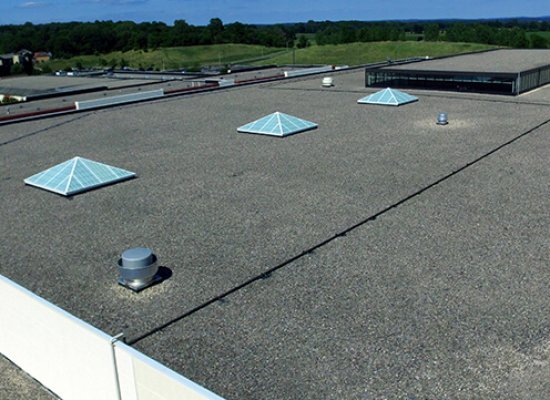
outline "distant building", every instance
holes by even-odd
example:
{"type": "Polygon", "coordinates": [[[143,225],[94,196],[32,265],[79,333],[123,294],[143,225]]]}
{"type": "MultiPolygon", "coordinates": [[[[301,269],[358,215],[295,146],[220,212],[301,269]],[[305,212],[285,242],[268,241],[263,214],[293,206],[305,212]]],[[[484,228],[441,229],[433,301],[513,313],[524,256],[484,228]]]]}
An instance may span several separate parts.
{"type": "Polygon", "coordinates": [[[2,54],[4,55],[0,55],[0,76],[5,76],[10,74],[12,65],[13,65],[13,54],[2,54]]]}
{"type": "Polygon", "coordinates": [[[33,59],[35,63],[40,63],[50,61],[52,54],[49,52],[35,52],[33,56],[33,59]]]}
{"type": "Polygon", "coordinates": [[[33,58],[33,54],[30,50],[22,49],[13,55],[13,63],[16,64],[21,64],[32,63],[33,58]]]}
{"type": "Polygon", "coordinates": [[[11,53],[0,55],[0,76],[10,75],[13,65],[20,64],[24,72],[28,73],[32,72],[33,58],[33,53],[28,50],[23,49],[16,53],[11,53]]]}
{"type": "Polygon", "coordinates": [[[488,51],[450,56],[413,62],[397,63],[392,65],[371,67],[366,69],[366,87],[388,87],[485,93],[517,95],[544,85],[550,82],[550,50],[528,49],[501,49],[488,51]]]}

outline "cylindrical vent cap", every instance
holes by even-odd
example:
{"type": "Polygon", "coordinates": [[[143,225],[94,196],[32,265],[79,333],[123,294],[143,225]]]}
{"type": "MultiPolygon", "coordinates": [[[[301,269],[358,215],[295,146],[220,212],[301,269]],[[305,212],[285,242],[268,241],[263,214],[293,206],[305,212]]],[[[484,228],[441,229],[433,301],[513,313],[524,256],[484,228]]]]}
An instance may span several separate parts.
{"type": "Polygon", "coordinates": [[[137,268],[142,268],[152,265],[154,257],[152,252],[149,248],[139,247],[129,249],[123,252],[121,258],[123,267],[132,269],[137,268]]]}
{"type": "Polygon", "coordinates": [[[441,125],[445,125],[448,124],[448,118],[447,113],[439,113],[438,115],[437,124],[441,125]]]}
{"type": "Polygon", "coordinates": [[[119,277],[119,283],[124,286],[137,291],[149,286],[153,284],[161,278],[157,275],[158,269],[157,262],[157,258],[150,249],[142,247],[127,249],[123,252],[121,257],[118,261],[119,277]]]}

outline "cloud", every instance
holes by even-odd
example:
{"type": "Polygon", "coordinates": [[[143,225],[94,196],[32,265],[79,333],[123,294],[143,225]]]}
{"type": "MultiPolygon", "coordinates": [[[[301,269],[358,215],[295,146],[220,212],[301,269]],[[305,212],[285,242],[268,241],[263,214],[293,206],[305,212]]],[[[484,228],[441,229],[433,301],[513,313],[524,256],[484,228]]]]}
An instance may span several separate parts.
{"type": "Polygon", "coordinates": [[[123,6],[128,5],[132,5],[145,4],[149,2],[151,0],[86,0],[82,1],[85,3],[100,4],[107,4],[115,6],[119,5],[123,6]]]}
{"type": "Polygon", "coordinates": [[[28,1],[30,2],[26,2],[19,5],[18,8],[28,9],[33,8],[40,8],[48,6],[48,3],[44,2],[28,1]]]}

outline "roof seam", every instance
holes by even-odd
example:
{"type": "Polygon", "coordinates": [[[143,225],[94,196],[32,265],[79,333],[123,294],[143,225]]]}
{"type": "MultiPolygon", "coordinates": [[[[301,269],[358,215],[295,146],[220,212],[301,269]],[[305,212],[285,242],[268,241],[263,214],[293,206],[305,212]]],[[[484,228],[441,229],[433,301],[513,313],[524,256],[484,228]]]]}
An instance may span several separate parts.
{"type": "Polygon", "coordinates": [[[315,245],[290,258],[260,274],[251,278],[239,285],[215,297],[169,321],[148,331],[141,335],[125,342],[131,346],[169,327],[173,324],[248,286],[253,283],[261,279],[265,279],[278,270],[325,246],[336,239],[344,236],[356,229],[374,220],[395,208],[399,207],[467,169],[476,165],[486,158],[494,154],[549,123],[550,119],[549,119],[524,132],[487,152],[438,179],[390,205],[376,213],[339,232],[315,245]]]}

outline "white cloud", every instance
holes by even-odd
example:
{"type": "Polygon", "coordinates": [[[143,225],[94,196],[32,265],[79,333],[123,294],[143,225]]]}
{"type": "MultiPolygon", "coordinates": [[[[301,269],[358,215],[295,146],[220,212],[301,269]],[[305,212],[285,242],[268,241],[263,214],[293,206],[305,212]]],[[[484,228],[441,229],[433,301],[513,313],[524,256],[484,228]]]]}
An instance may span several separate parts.
{"type": "Polygon", "coordinates": [[[149,0],[83,0],[83,2],[88,3],[102,4],[117,5],[129,5],[144,4],[149,2],[149,0]]]}
{"type": "Polygon", "coordinates": [[[30,2],[21,3],[21,4],[17,7],[26,9],[33,8],[38,8],[45,7],[49,4],[45,2],[28,1],[30,2]]]}

